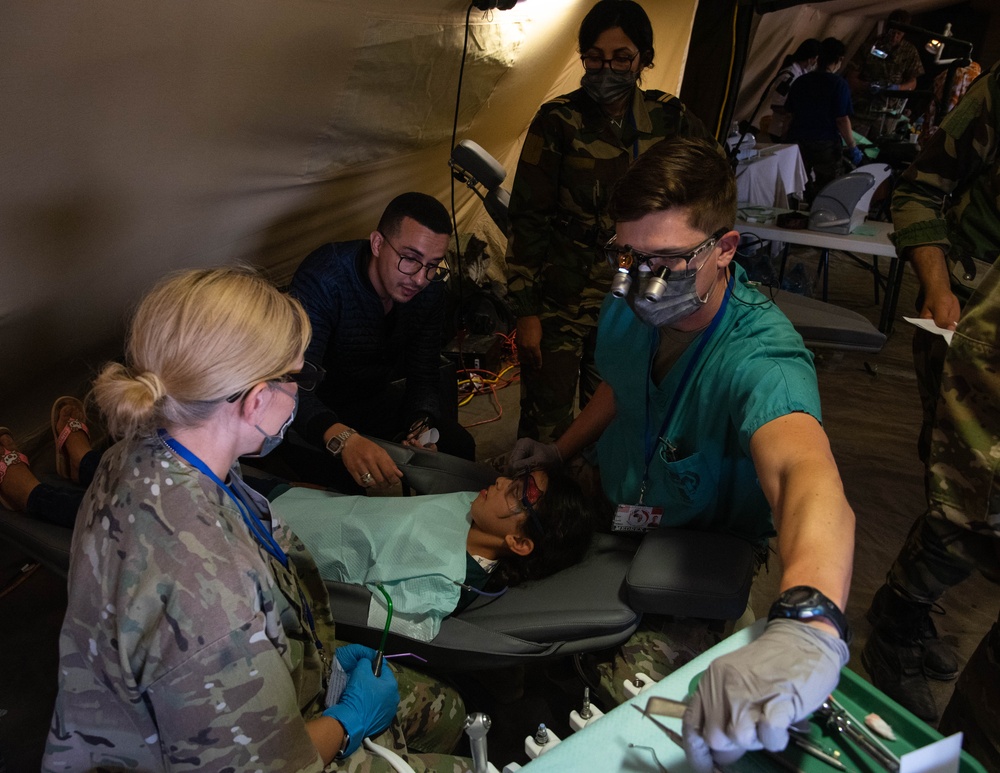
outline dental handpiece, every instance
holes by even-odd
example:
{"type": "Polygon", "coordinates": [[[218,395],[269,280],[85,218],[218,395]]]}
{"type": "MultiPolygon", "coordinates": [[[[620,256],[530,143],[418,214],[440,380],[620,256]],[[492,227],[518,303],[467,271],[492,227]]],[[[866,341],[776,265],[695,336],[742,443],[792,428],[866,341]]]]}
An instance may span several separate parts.
{"type": "Polygon", "coordinates": [[[471,754],[473,762],[473,773],[488,773],[489,764],[487,754],[487,744],[486,737],[491,725],[490,717],[480,711],[467,716],[464,725],[464,729],[470,741],[471,754]]]}

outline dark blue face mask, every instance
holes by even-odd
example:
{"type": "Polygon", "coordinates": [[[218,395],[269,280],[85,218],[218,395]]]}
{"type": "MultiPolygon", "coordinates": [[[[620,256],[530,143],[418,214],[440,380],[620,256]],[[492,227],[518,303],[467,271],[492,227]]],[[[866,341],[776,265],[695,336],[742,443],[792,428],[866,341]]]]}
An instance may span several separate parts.
{"type": "Polygon", "coordinates": [[[269,434],[262,429],[258,424],[254,427],[265,437],[260,452],[248,454],[243,454],[244,457],[251,458],[259,458],[265,456],[273,451],[282,442],[287,431],[294,419],[296,414],[299,401],[297,392],[291,395],[278,387],[271,387],[269,383],[269,388],[277,389],[285,394],[293,397],[294,403],[292,411],[288,418],[274,435],[269,434]]]}

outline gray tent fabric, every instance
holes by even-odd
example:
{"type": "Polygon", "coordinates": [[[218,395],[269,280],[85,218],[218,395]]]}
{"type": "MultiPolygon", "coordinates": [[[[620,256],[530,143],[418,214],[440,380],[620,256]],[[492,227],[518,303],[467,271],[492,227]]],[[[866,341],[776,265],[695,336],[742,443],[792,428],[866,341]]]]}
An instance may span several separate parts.
{"type": "MultiPolygon", "coordinates": [[[[0,198],[0,419],[25,439],[48,431],[48,405],[58,393],[81,393],[103,360],[120,355],[127,313],[156,280],[171,270],[241,261],[260,266],[277,282],[286,282],[305,255],[326,241],[367,236],[387,201],[404,190],[422,190],[450,204],[450,174],[447,165],[468,5],[464,0],[219,0],[215,2],[99,0],[69,5],[51,0],[10,0],[0,11],[0,172],[5,183],[0,198]]],[[[472,11],[456,139],[474,139],[508,169],[508,188],[526,127],[542,101],[577,87],[581,73],[575,34],[593,0],[527,0],[506,11],[472,11]]],[[[656,27],[656,66],[644,76],[644,85],[677,93],[696,0],[668,3],[645,2],[656,27]]],[[[504,242],[471,192],[457,185],[459,231],[479,233],[502,259],[504,242]]]]}

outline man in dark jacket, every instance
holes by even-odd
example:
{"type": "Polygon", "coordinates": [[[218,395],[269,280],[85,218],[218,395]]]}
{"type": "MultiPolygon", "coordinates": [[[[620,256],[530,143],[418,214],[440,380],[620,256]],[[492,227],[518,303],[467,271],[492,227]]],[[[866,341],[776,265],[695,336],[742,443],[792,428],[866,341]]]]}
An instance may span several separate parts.
{"type": "Polygon", "coordinates": [[[315,391],[301,394],[294,430],[310,444],[329,453],[303,466],[301,457],[292,462],[306,478],[342,488],[386,486],[396,482],[401,473],[383,449],[360,434],[429,447],[472,460],[476,445],[471,435],[443,410],[440,392],[440,353],[445,302],[446,256],[452,227],[448,212],[434,197],[411,191],[394,198],[385,209],[377,228],[367,239],[325,244],[307,257],[295,272],[289,292],[301,301],[312,323],[313,335],[305,359],[324,367],[329,374],[315,391]],[[403,395],[390,389],[391,382],[406,378],[403,395]],[[423,432],[434,428],[439,436],[436,443],[423,432]]]}

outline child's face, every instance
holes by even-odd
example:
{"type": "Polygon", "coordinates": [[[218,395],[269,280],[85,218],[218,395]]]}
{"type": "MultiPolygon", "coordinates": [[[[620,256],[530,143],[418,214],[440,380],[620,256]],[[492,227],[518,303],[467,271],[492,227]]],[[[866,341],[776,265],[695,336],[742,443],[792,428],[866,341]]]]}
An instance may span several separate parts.
{"type": "MultiPolygon", "coordinates": [[[[470,507],[470,513],[474,526],[486,534],[503,539],[509,534],[521,534],[524,522],[528,516],[521,501],[524,494],[525,482],[524,477],[514,479],[507,477],[500,477],[491,487],[482,490],[470,507]]],[[[533,493],[538,499],[546,491],[548,482],[548,474],[543,470],[536,470],[529,474],[531,480],[528,484],[528,495],[530,503],[533,493]]]]}

